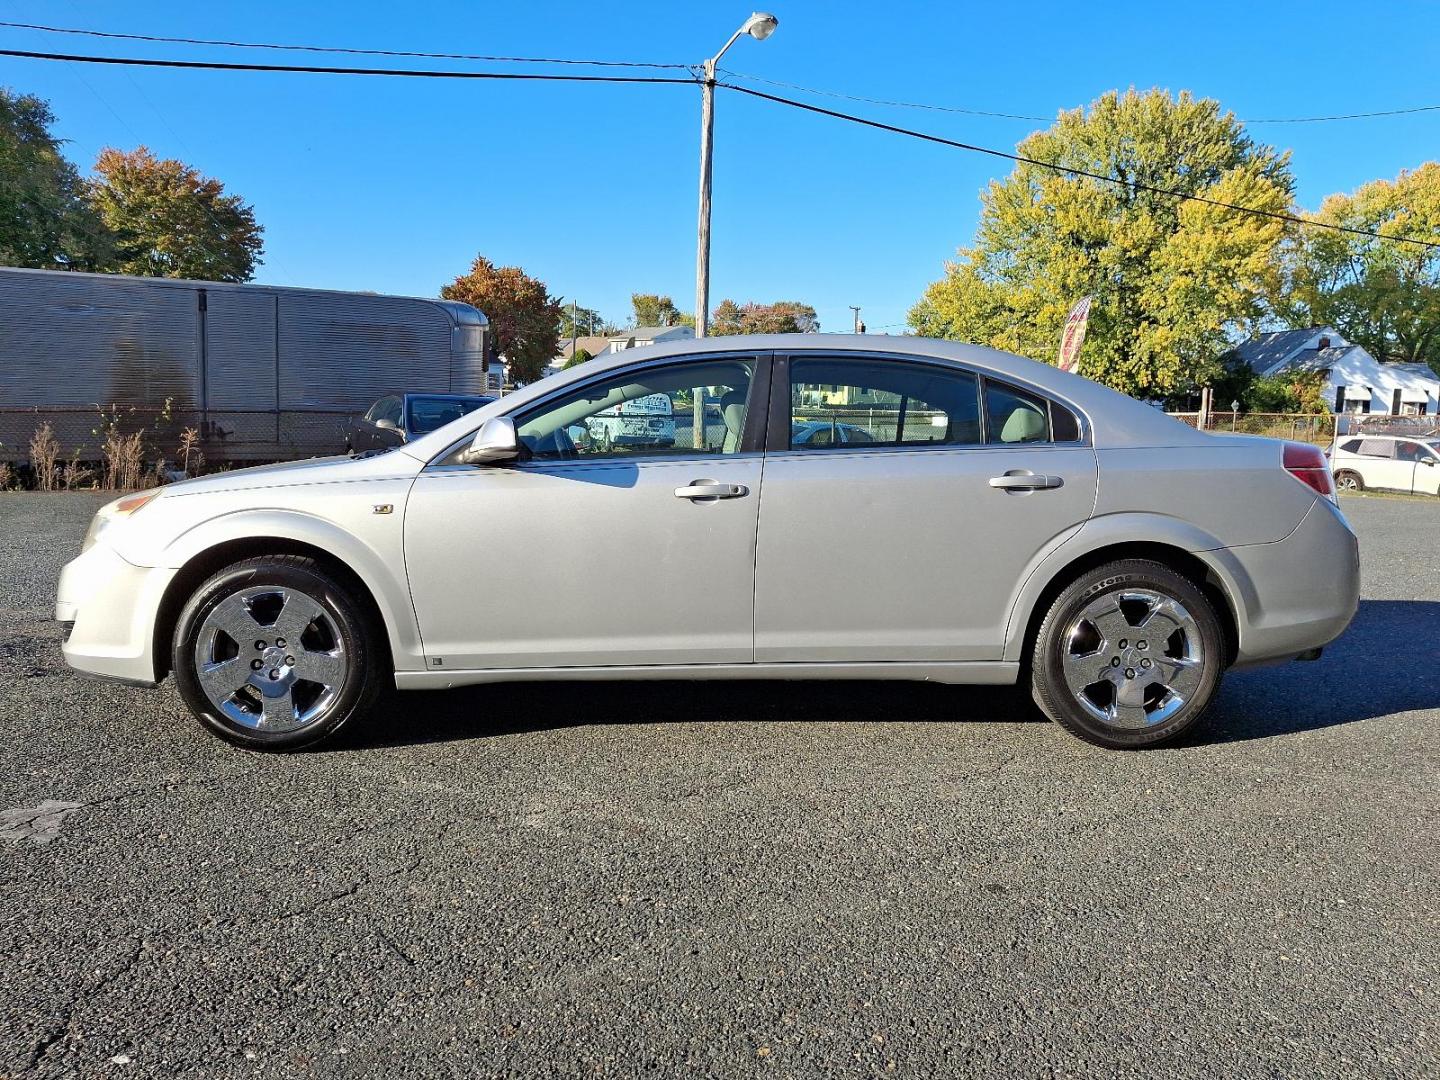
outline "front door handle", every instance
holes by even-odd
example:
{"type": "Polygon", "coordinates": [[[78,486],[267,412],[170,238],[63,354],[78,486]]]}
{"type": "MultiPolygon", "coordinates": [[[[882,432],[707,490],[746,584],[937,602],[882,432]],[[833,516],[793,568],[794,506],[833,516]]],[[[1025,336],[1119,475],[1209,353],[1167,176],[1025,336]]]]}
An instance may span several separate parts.
{"type": "Polygon", "coordinates": [[[743,485],[727,483],[711,479],[700,479],[692,481],[689,485],[675,489],[675,497],[693,500],[705,500],[743,497],[748,494],[748,488],[743,485]]]}
{"type": "Polygon", "coordinates": [[[1022,470],[1012,470],[1001,476],[992,477],[987,481],[990,487],[1007,491],[1048,490],[1063,486],[1063,479],[1059,476],[1036,474],[1022,470]]]}

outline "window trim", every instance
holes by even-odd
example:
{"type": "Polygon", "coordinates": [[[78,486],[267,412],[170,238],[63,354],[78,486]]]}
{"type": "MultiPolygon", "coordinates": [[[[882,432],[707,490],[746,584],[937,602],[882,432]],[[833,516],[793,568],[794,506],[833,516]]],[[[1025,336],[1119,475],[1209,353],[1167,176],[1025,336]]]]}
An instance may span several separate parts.
{"type": "Polygon", "coordinates": [[[941,358],[894,352],[816,349],[773,354],[769,417],[765,443],[766,453],[790,453],[809,456],[840,453],[937,452],[959,450],[1068,449],[1091,445],[1091,425],[1087,414],[1074,402],[1025,380],[941,358]],[[821,359],[851,361],[883,360],[934,367],[948,372],[966,374],[977,380],[980,433],[980,441],[975,443],[850,444],[797,448],[790,445],[793,388],[790,377],[790,360],[821,359]],[[1054,430],[1053,409],[1058,403],[1075,417],[1078,436],[1076,440],[1020,443],[988,443],[988,410],[986,402],[986,387],[989,382],[1019,390],[1045,402],[1047,423],[1052,437],[1054,430]]]}
{"type": "Polygon", "coordinates": [[[729,455],[700,452],[648,456],[631,454],[591,455],[574,458],[507,462],[484,466],[467,465],[454,460],[461,451],[470,445],[479,429],[472,430],[431,458],[425,469],[481,471],[488,468],[539,468],[595,464],[613,467],[617,463],[670,462],[730,460],[762,453],[764,449],[765,416],[769,403],[773,354],[770,350],[737,349],[729,351],[685,353],[650,359],[627,365],[613,367],[584,379],[558,386],[552,391],[496,414],[514,420],[551,406],[559,400],[629,373],[696,363],[722,362],[729,360],[752,360],[755,365],[747,401],[746,422],[739,451],[729,455]]]}

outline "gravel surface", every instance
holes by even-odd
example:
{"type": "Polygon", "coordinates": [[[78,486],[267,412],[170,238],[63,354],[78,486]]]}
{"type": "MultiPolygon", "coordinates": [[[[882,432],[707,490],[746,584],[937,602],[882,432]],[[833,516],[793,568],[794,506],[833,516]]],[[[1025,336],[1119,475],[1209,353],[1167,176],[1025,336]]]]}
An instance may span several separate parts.
{"type": "Polygon", "coordinates": [[[51,615],[54,582],[101,497],[0,494],[0,812],[0,850],[0,1076],[617,1075],[1435,1076],[1440,1073],[1440,564],[1440,502],[1346,498],[1363,544],[1365,598],[1352,629],[1317,662],[1230,675],[1205,728],[1184,747],[1129,755],[1094,749],[1039,720],[1015,691],[865,684],[534,684],[398,697],[389,714],[333,750],[288,757],[255,756],[222,746],[185,715],[171,683],[151,692],[82,679],[64,668],[51,615]]]}

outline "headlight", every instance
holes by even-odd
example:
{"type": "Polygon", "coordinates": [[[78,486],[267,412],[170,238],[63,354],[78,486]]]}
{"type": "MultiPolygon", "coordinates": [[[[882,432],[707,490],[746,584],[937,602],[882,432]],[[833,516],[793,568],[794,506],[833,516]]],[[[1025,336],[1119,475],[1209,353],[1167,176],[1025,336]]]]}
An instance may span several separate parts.
{"type": "Polygon", "coordinates": [[[94,545],[105,530],[114,524],[128,518],[142,509],[161,493],[161,489],[156,488],[130,494],[105,505],[96,513],[86,533],[82,547],[82,553],[94,545]]]}

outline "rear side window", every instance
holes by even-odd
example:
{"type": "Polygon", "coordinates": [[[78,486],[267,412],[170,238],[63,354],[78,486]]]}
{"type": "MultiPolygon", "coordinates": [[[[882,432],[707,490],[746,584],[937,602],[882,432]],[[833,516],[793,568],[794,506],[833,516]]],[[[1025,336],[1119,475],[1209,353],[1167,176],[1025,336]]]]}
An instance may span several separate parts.
{"type": "Polygon", "coordinates": [[[987,380],[985,396],[987,419],[987,442],[991,444],[1015,444],[1052,441],[1048,402],[1044,399],[1008,385],[987,380]]]}
{"type": "Polygon", "coordinates": [[[1392,458],[1394,454],[1394,444],[1388,440],[1380,439],[1362,439],[1358,451],[1360,455],[1381,458],[1392,458]]]}
{"type": "Polygon", "coordinates": [[[1360,453],[1361,439],[1353,439],[1345,442],[1341,445],[1340,449],[1347,453],[1360,453]]]}
{"type": "Polygon", "coordinates": [[[822,357],[791,359],[791,450],[815,450],[856,445],[924,447],[979,444],[981,435],[978,377],[970,373],[932,365],[896,361],[822,357]]]}

